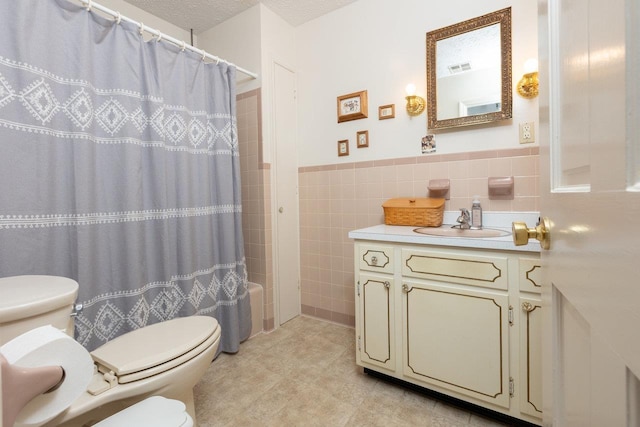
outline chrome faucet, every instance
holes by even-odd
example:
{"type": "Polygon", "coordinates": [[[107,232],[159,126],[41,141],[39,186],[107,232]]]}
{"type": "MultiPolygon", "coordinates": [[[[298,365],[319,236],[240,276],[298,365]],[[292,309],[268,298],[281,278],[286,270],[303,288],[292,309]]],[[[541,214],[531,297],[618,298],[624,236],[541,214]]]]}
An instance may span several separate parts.
{"type": "Polygon", "coordinates": [[[461,211],[460,215],[456,220],[458,224],[457,225],[453,225],[452,228],[469,229],[471,228],[470,219],[470,215],[469,211],[465,208],[460,208],[460,212],[461,211]]]}

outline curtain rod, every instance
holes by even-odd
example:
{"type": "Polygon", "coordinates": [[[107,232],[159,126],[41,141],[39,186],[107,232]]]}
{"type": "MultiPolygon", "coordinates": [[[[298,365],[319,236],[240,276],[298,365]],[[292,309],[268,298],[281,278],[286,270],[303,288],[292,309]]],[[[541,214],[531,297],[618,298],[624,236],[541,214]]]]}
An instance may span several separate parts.
{"type": "Polygon", "coordinates": [[[116,23],[120,23],[121,19],[139,27],[141,35],[145,31],[151,34],[159,40],[165,40],[174,44],[183,49],[187,49],[202,55],[202,59],[208,58],[216,62],[222,62],[237,69],[237,71],[241,72],[257,80],[258,75],[256,73],[249,71],[221,58],[206,52],[204,49],[198,49],[195,47],[163,33],[158,30],[146,26],[142,23],[121,15],[119,11],[114,11],[100,4],[96,3],[91,0],[79,0],[86,8],[89,11],[94,8],[115,18],[116,23]]]}

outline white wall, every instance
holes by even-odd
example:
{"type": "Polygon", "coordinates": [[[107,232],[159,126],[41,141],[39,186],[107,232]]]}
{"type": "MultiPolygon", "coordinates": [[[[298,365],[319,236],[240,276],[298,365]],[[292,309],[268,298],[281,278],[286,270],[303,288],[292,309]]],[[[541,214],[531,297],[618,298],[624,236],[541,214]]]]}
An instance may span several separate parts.
{"type": "MultiPolygon", "coordinates": [[[[273,125],[272,121],[273,103],[273,67],[275,62],[295,72],[296,68],[295,29],[263,4],[259,4],[199,35],[198,42],[200,47],[251,71],[258,73],[258,79],[243,79],[241,74],[239,76],[237,92],[242,93],[260,87],[262,88],[263,162],[271,163],[272,156],[273,125]]],[[[295,127],[295,118],[291,118],[291,125],[295,127]]]]}
{"type": "Polygon", "coordinates": [[[453,3],[442,1],[436,4],[422,0],[361,0],[296,28],[299,120],[299,166],[307,166],[416,156],[420,155],[420,140],[426,133],[426,114],[411,118],[405,113],[405,86],[412,81],[417,87],[417,94],[424,97],[426,92],[426,32],[508,7],[512,7],[513,119],[497,125],[477,126],[441,132],[436,135],[438,153],[449,153],[518,147],[518,126],[520,122],[538,121],[538,101],[520,98],[515,91],[515,85],[521,76],[524,62],[528,57],[537,57],[537,3],[532,1],[496,0],[487,1],[461,0],[453,3]],[[367,89],[369,100],[369,118],[338,124],[336,114],[336,96],[367,89]],[[393,103],[396,107],[396,119],[378,121],[378,106],[393,103]],[[369,130],[369,148],[356,149],[355,137],[358,130],[369,130]],[[350,156],[337,157],[337,140],[350,139],[350,156]]]}
{"type": "Polygon", "coordinates": [[[450,7],[445,3],[438,5],[420,0],[401,0],[394,2],[382,0],[361,0],[294,29],[261,3],[198,36],[198,47],[260,74],[256,81],[238,74],[238,94],[262,86],[263,118],[263,160],[271,162],[272,144],[270,113],[272,106],[272,70],[274,61],[293,69],[298,76],[298,118],[292,118],[298,129],[299,151],[299,166],[307,166],[414,156],[420,155],[420,140],[426,133],[426,114],[410,118],[405,111],[404,87],[410,82],[416,83],[419,95],[426,96],[425,38],[427,32],[506,7],[512,7],[513,119],[496,125],[477,126],[439,132],[436,136],[439,154],[518,147],[518,123],[538,121],[538,101],[520,98],[515,91],[515,85],[522,74],[522,66],[527,58],[537,56],[537,6],[535,2],[518,2],[511,0],[492,0],[488,1],[462,0],[450,7]],[[368,89],[369,105],[369,118],[338,124],[336,116],[336,96],[368,89]],[[377,119],[379,105],[396,104],[396,119],[381,121],[377,119]],[[364,149],[355,149],[355,133],[360,130],[369,130],[370,146],[364,149]],[[350,139],[350,156],[337,158],[336,143],[342,139],[350,139]]]}
{"type": "MultiPolygon", "coordinates": [[[[263,135],[263,161],[269,163],[273,162],[273,153],[274,127],[273,118],[274,108],[273,103],[275,86],[273,80],[274,62],[294,72],[297,72],[296,57],[295,29],[289,24],[265,6],[260,3],[261,11],[262,71],[262,101],[263,135]]],[[[294,129],[297,125],[296,117],[292,117],[288,125],[294,129]]]]}
{"type": "Polygon", "coordinates": [[[118,11],[123,15],[136,21],[144,23],[144,25],[158,30],[167,35],[175,38],[179,40],[184,40],[188,45],[190,42],[190,32],[174,25],[122,0],[98,0],[97,2],[114,11],[118,11]]]}
{"type": "Polygon", "coordinates": [[[241,73],[237,73],[237,93],[243,93],[260,87],[262,83],[262,74],[261,70],[262,62],[261,51],[262,47],[261,36],[261,6],[257,5],[198,35],[197,39],[198,47],[202,49],[237,65],[247,70],[258,74],[258,79],[254,79],[241,73]]]}
{"type": "MultiPolygon", "coordinates": [[[[240,67],[260,74],[261,58],[260,7],[257,5],[244,12],[222,23],[217,26],[194,37],[194,46],[235,64],[240,67]]],[[[189,45],[191,38],[190,31],[180,28],[122,0],[99,0],[99,3],[132,19],[141,22],[146,26],[159,30],[164,33],[179,40],[183,40],[189,45]]],[[[259,87],[261,83],[260,79],[253,79],[242,73],[237,73],[237,85],[238,93],[245,92],[259,87]]]]}

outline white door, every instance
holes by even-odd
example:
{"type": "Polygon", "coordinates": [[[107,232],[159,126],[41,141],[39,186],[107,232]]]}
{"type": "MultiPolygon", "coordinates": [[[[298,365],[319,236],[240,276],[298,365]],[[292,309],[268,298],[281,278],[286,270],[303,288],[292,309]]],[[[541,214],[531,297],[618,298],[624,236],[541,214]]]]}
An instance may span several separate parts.
{"type": "Polygon", "coordinates": [[[276,272],[275,276],[279,325],[281,325],[300,314],[301,305],[300,300],[299,273],[299,231],[298,174],[296,138],[296,127],[295,74],[290,70],[274,62],[274,123],[276,156],[274,176],[275,180],[276,230],[276,272]]]}
{"type": "Polygon", "coordinates": [[[545,314],[543,367],[544,371],[544,424],[556,426],[640,426],[640,391],[640,182],[640,3],[636,0],[539,0],[539,46],[540,54],[541,215],[551,221],[551,248],[542,253],[545,276],[545,314]]]}

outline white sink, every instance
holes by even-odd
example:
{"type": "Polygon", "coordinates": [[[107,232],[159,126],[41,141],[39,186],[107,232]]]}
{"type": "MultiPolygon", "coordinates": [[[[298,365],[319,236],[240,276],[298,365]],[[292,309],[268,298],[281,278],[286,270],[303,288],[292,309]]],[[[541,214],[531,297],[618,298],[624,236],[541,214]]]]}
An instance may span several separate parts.
{"type": "Polygon", "coordinates": [[[438,228],[432,227],[423,227],[414,229],[414,232],[427,235],[445,237],[476,238],[485,238],[509,236],[511,232],[504,230],[488,228],[476,229],[469,229],[451,228],[451,225],[445,224],[438,228]]]}

